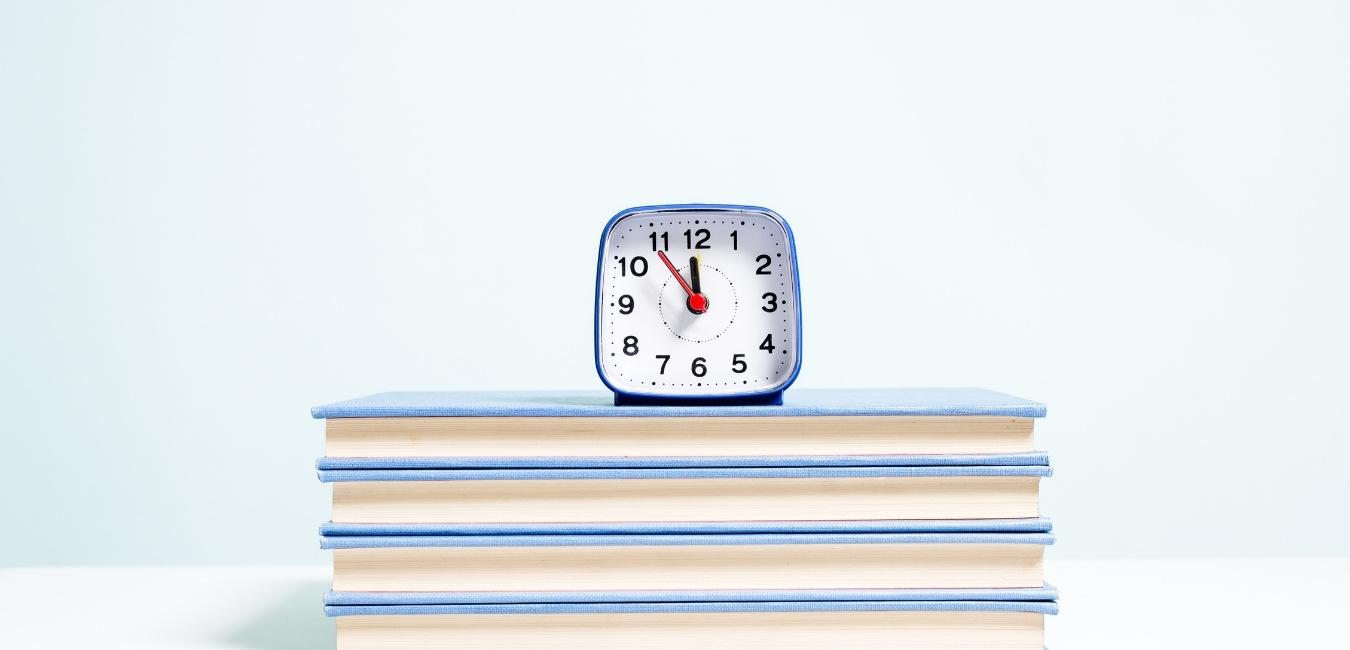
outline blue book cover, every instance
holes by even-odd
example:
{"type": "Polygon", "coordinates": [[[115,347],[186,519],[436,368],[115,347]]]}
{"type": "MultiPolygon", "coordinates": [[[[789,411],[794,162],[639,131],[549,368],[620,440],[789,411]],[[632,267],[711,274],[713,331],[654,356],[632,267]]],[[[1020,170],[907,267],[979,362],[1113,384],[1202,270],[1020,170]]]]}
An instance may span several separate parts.
{"type": "Polygon", "coordinates": [[[794,521],[700,522],[534,523],[445,524],[325,523],[320,526],[321,535],[334,537],[349,536],[384,537],[406,535],[410,536],[573,535],[695,535],[792,534],[925,533],[1041,533],[1052,531],[1051,520],[1044,518],[1016,519],[794,521]]]}
{"type": "Polygon", "coordinates": [[[659,591],[563,591],[541,592],[355,592],[327,591],[324,598],[325,605],[484,605],[507,604],[727,602],[894,601],[1055,601],[1058,594],[1053,586],[1047,584],[1037,588],[982,589],[869,589],[769,590],[659,591]]]}
{"type": "Polygon", "coordinates": [[[814,534],[792,533],[754,533],[750,534],[664,534],[502,535],[447,535],[321,536],[321,549],[383,548],[474,547],[626,546],[706,546],[816,544],[1015,544],[1052,545],[1055,537],[1050,533],[828,533],[814,534]]]}
{"type": "Polygon", "coordinates": [[[790,478],[946,477],[969,476],[1015,476],[1048,477],[1052,472],[1048,466],[1006,466],[975,466],[759,467],[624,468],[612,469],[449,469],[319,470],[318,475],[321,482],[383,481],[543,480],[632,480],[655,479],[790,478]]]}
{"type": "Polygon", "coordinates": [[[317,470],[426,469],[631,469],[729,467],[817,467],[844,466],[949,466],[958,465],[981,466],[1049,466],[1048,453],[1041,451],[1021,453],[999,454],[918,454],[811,456],[728,456],[706,457],[691,456],[645,457],[626,456],[614,457],[322,457],[316,463],[317,470]]]}
{"type": "Polygon", "coordinates": [[[557,392],[388,392],[316,407],[311,412],[314,418],[402,417],[592,417],[863,416],[998,416],[1039,418],[1045,415],[1045,406],[1040,403],[989,390],[976,388],[896,388],[892,389],[794,389],[786,391],[783,405],[739,406],[614,406],[612,393],[603,391],[557,392]]]}
{"type": "Polygon", "coordinates": [[[1058,613],[1058,604],[1052,601],[1014,600],[809,600],[805,601],[728,601],[686,602],[554,603],[366,605],[327,605],[324,610],[328,616],[379,615],[553,614],[650,613],[774,612],[865,611],[923,611],[1024,612],[1050,615],[1058,613]]]}

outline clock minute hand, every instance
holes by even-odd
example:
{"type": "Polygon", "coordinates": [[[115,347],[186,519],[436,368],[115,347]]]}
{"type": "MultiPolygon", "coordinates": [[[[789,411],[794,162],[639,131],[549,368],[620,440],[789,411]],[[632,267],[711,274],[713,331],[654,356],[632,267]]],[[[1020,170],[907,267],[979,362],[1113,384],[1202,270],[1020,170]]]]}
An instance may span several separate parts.
{"type": "Polygon", "coordinates": [[[702,293],[697,291],[683,278],[663,251],[657,251],[657,255],[675,278],[681,287],[687,294],[686,306],[693,314],[701,314],[707,312],[708,300],[702,293]]]}

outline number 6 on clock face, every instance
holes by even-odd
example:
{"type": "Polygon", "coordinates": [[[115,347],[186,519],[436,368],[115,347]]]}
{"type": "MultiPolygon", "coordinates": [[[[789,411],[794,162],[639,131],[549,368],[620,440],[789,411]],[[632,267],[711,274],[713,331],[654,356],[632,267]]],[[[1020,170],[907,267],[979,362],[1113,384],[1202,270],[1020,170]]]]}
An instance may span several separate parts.
{"type": "Polygon", "coordinates": [[[620,404],[703,403],[781,404],[782,391],[794,381],[800,365],[800,304],[794,241],[788,224],[772,210],[750,206],[692,204],[633,208],[619,213],[607,224],[601,238],[596,291],[595,349],[597,370],[620,404]]]}

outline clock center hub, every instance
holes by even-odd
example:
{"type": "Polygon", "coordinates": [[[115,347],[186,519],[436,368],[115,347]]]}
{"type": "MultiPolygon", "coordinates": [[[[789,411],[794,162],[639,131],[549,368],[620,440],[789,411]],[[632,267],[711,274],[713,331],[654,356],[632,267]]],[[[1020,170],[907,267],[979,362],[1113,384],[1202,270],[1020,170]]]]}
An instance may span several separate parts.
{"type": "MultiPolygon", "coordinates": [[[[734,285],[718,268],[706,264],[701,267],[701,292],[689,297],[682,287],[672,279],[668,279],[662,284],[658,306],[662,321],[670,332],[681,339],[692,342],[701,343],[713,340],[725,333],[734,321],[739,304],[734,285]],[[712,296],[717,298],[717,309],[711,308],[712,296]]],[[[681,274],[688,274],[688,267],[678,269],[681,274]]]]}

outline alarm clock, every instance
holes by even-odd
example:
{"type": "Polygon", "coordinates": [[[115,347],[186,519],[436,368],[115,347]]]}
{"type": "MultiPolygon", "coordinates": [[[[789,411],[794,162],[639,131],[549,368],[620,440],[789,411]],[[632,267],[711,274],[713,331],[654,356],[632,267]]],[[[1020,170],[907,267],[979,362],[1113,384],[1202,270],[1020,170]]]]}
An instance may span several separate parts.
{"type": "Polygon", "coordinates": [[[783,392],[797,378],[801,359],[801,307],[794,238],[786,221],[772,210],[754,206],[711,204],[682,204],[637,207],[624,210],[607,221],[600,239],[595,298],[595,364],[602,382],[613,391],[617,405],[688,404],[692,405],[781,404],[783,392]]]}

